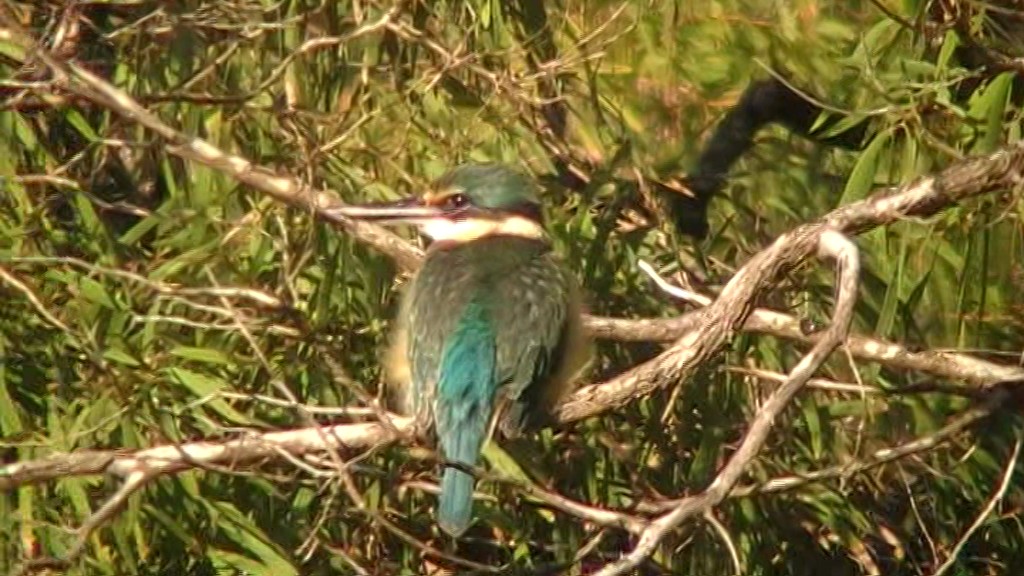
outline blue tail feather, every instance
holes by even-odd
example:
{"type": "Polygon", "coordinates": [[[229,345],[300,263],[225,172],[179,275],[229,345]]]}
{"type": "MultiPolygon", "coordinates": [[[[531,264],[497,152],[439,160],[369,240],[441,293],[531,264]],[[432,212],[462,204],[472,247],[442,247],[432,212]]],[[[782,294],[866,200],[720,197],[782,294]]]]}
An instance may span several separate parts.
{"type": "MultiPolygon", "coordinates": [[[[444,459],[470,466],[476,466],[489,424],[496,385],[496,349],[494,337],[484,309],[471,302],[465,309],[459,325],[447,340],[441,361],[441,367],[437,390],[436,417],[437,431],[444,459]]],[[[460,536],[468,527],[472,519],[474,479],[471,475],[453,467],[446,467],[442,477],[440,499],[436,517],[442,530],[454,537],[460,536]]]]}
{"type": "MultiPolygon", "coordinates": [[[[437,521],[443,531],[454,537],[460,536],[469,526],[472,517],[473,503],[472,496],[475,483],[473,476],[453,467],[445,467],[441,483],[441,491],[437,513],[437,521]]],[[[484,431],[472,426],[458,428],[454,432],[454,438],[449,437],[444,444],[447,459],[461,464],[476,465],[484,431]]]]}

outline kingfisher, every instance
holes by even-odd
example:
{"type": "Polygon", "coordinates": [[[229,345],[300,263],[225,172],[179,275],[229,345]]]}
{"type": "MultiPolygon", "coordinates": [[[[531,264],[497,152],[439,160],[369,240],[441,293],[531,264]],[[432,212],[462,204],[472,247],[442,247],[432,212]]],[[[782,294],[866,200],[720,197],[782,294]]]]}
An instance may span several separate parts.
{"type": "Polygon", "coordinates": [[[482,448],[497,426],[506,437],[513,438],[548,421],[552,410],[569,391],[587,361],[589,348],[581,328],[581,309],[578,284],[553,251],[544,223],[534,181],[513,167],[495,163],[469,163],[453,168],[422,193],[397,201],[348,206],[336,210],[342,216],[388,224],[412,224],[430,239],[424,262],[412,278],[403,297],[385,364],[387,381],[398,388],[399,410],[413,416],[420,433],[434,432],[444,464],[435,519],[442,530],[454,538],[461,536],[471,524],[475,478],[465,470],[477,465],[482,448]]]}

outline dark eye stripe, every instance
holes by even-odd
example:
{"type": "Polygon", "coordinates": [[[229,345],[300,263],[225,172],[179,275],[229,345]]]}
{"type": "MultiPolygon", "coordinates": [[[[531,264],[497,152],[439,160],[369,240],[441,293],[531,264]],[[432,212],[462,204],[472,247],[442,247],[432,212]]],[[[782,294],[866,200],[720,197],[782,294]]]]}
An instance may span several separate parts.
{"type": "Polygon", "coordinates": [[[524,217],[539,224],[543,224],[543,214],[540,206],[536,204],[527,202],[522,204],[516,205],[508,208],[507,212],[524,217]]]}

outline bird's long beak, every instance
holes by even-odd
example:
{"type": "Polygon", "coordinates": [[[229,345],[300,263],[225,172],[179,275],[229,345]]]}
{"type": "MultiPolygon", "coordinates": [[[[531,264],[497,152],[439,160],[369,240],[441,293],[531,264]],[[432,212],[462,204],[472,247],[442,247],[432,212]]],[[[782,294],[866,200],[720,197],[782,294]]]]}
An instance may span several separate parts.
{"type": "Polygon", "coordinates": [[[415,196],[394,201],[376,202],[359,205],[344,206],[331,209],[331,213],[353,219],[372,221],[383,223],[415,223],[442,217],[445,213],[439,208],[425,205],[420,198],[415,196]]]}

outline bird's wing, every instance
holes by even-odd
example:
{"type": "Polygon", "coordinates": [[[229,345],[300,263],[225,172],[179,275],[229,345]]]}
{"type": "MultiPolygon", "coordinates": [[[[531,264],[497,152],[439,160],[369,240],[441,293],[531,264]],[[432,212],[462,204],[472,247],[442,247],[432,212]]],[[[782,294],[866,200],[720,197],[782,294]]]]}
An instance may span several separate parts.
{"type": "Polygon", "coordinates": [[[457,290],[449,289],[447,281],[438,281],[433,275],[438,274],[432,262],[428,262],[412,282],[403,302],[403,313],[406,317],[404,339],[405,350],[396,350],[394,354],[404,354],[407,361],[410,385],[406,389],[406,405],[420,427],[427,430],[434,422],[434,401],[441,369],[445,343],[458,326],[458,314],[462,307],[457,290]]]}
{"type": "Polygon", "coordinates": [[[549,254],[540,255],[522,266],[518,273],[497,285],[496,309],[492,312],[495,319],[499,377],[504,386],[504,393],[509,402],[501,422],[502,431],[507,436],[517,436],[524,427],[532,427],[545,421],[552,404],[560,395],[557,389],[563,383],[555,381],[560,372],[574,332],[570,319],[575,291],[571,278],[549,254]]]}

